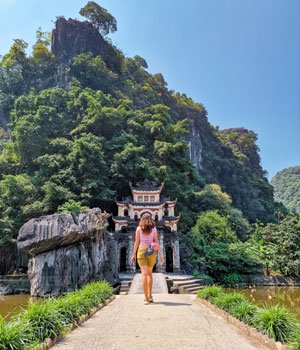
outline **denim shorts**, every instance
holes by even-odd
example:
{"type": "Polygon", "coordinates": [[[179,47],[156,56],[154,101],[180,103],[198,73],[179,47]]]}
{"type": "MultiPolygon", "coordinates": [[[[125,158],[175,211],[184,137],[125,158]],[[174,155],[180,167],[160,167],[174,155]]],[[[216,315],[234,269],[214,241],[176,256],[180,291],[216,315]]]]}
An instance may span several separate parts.
{"type": "Polygon", "coordinates": [[[156,261],[156,251],[155,251],[150,255],[146,257],[144,257],[144,253],[147,251],[148,247],[139,247],[137,253],[137,261],[140,267],[143,266],[147,266],[152,267],[155,265],[156,261]]]}

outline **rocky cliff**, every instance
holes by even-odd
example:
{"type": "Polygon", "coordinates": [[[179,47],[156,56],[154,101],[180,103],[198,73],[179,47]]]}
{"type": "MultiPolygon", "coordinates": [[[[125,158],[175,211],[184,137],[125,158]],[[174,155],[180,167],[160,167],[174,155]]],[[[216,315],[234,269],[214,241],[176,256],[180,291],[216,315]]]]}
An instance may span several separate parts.
{"type": "Polygon", "coordinates": [[[63,17],[58,17],[58,18],[55,24],[55,29],[53,29],[51,39],[51,50],[59,61],[68,61],[73,57],[82,53],[90,52],[95,56],[100,55],[106,64],[108,68],[116,71],[120,71],[120,64],[119,55],[116,49],[104,39],[97,29],[88,21],[81,22],[70,18],[67,20],[63,17]]]}
{"type": "Polygon", "coordinates": [[[30,254],[28,268],[28,272],[31,288],[31,295],[38,296],[53,295],[57,295],[74,290],[84,284],[94,279],[105,279],[112,284],[118,283],[118,273],[116,261],[117,252],[113,238],[110,233],[106,231],[108,214],[104,213],[98,208],[94,208],[85,211],[79,214],[53,214],[30,220],[21,227],[18,238],[18,249],[30,254]]]}

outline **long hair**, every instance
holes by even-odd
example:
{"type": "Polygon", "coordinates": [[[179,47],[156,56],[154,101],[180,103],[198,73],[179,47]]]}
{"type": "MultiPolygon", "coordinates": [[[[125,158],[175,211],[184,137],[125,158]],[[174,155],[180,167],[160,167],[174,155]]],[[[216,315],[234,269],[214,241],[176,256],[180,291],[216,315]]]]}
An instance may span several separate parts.
{"type": "Polygon", "coordinates": [[[144,213],[141,218],[139,225],[141,228],[143,232],[143,233],[150,234],[150,231],[155,227],[155,223],[154,222],[151,215],[147,213],[144,213]]]}

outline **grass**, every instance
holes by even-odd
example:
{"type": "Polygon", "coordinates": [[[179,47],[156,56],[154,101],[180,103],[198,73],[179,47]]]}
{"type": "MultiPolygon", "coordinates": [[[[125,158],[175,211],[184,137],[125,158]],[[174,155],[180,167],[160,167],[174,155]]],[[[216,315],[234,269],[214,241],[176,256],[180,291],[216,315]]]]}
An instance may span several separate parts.
{"type": "Polygon", "coordinates": [[[256,328],[266,334],[270,337],[278,341],[286,342],[292,333],[296,332],[297,322],[295,318],[288,309],[280,305],[270,306],[271,307],[259,309],[254,321],[256,328]]]}
{"type": "Polygon", "coordinates": [[[53,338],[67,330],[70,326],[78,320],[80,316],[89,312],[95,307],[101,304],[112,295],[112,287],[106,281],[90,282],[81,289],[67,294],[67,295],[56,298],[49,298],[42,302],[30,302],[28,308],[12,319],[11,322],[6,323],[4,319],[0,316],[0,350],[24,350],[31,349],[36,346],[47,338],[53,338]]]}
{"type": "Polygon", "coordinates": [[[229,311],[230,311],[230,309],[242,302],[246,301],[246,297],[244,294],[240,293],[229,293],[231,294],[220,295],[216,297],[213,299],[213,303],[218,307],[224,310],[229,311]]]}
{"type": "Polygon", "coordinates": [[[34,337],[30,333],[30,326],[26,323],[22,323],[14,321],[7,323],[0,314],[0,350],[15,350],[26,349],[29,344],[34,342],[34,337]]]}
{"type": "Polygon", "coordinates": [[[198,290],[196,295],[204,299],[211,301],[212,299],[221,295],[224,295],[223,289],[221,287],[215,285],[209,286],[208,286],[201,290],[198,290]]]}
{"type": "Polygon", "coordinates": [[[291,349],[296,350],[300,350],[300,329],[298,329],[290,335],[288,344],[291,349]]]}
{"type": "Polygon", "coordinates": [[[300,350],[300,325],[290,311],[284,307],[278,305],[267,307],[259,307],[247,300],[246,296],[242,293],[224,293],[222,288],[214,285],[215,286],[210,286],[198,291],[197,296],[208,300],[216,306],[228,312],[233,316],[242,321],[254,327],[261,332],[267,335],[277,341],[288,343],[291,349],[296,350],[300,350]]]}
{"type": "Polygon", "coordinates": [[[247,324],[253,326],[254,324],[254,318],[258,310],[258,307],[252,303],[246,300],[245,300],[231,307],[230,310],[231,315],[242,321],[247,324]]]}

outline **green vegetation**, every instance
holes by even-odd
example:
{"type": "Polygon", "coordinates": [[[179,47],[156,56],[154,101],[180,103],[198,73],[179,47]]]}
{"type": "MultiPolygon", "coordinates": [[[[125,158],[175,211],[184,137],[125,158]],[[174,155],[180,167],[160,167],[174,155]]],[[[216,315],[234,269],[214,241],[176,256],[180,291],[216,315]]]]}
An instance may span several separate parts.
{"type": "Polygon", "coordinates": [[[70,293],[64,296],[57,298],[51,298],[41,302],[30,302],[28,309],[15,316],[11,322],[7,323],[0,316],[0,349],[22,350],[31,349],[43,341],[47,338],[53,338],[69,329],[71,325],[79,319],[79,317],[90,312],[95,307],[101,304],[112,295],[112,287],[106,281],[90,282],[81,289],[70,293]]]}
{"type": "Polygon", "coordinates": [[[254,317],[257,312],[257,306],[246,300],[245,300],[241,302],[232,306],[231,305],[230,311],[231,315],[242,321],[247,324],[253,326],[254,324],[254,317]]]}
{"type": "Polygon", "coordinates": [[[99,29],[102,35],[106,35],[117,30],[117,23],[115,18],[105,9],[96,3],[92,1],[90,1],[80,10],[79,14],[87,18],[91,23],[99,29]]]}
{"type": "Polygon", "coordinates": [[[220,279],[221,283],[225,285],[230,287],[234,287],[239,284],[244,282],[244,277],[239,274],[235,272],[234,272],[227,275],[221,277],[220,279]]]}
{"type": "MultiPolygon", "coordinates": [[[[279,235],[275,234],[276,241],[270,243],[261,231],[259,240],[254,237],[257,224],[262,232],[271,228],[281,233],[280,222],[285,214],[283,205],[274,204],[273,191],[260,164],[255,133],[243,128],[221,130],[209,124],[205,107],[185,95],[168,89],[162,73],[149,74],[146,60],[138,55],[127,57],[104,36],[102,55],[93,56],[92,52],[83,52],[74,56],[63,61],[64,68],[62,72],[60,59],[51,51],[49,34],[38,28],[32,54],[26,55],[27,43],[17,38],[0,63],[0,131],[0,245],[15,241],[20,227],[31,218],[56,212],[76,212],[87,207],[98,207],[111,213],[116,210],[115,199],[130,195],[129,181],[136,183],[147,178],[158,183],[165,181],[164,196],[177,199],[177,209],[181,214],[179,228],[184,234],[181,242],[183,262],[188,271],[208,275],[215,280],[230,284],[237,282],[233,274],[249,274],[261,263],[268,269],[283,271],[287,274],[298,275],[296,225],[286,225],[286,237],[291,236],[292,244],[281,243],[279,235]],[[202,150],[201,168],[190,159],[191,134],[198,135],[202,150]],[[287,253],[275,263],[272,259],[273,245],[277,246],[278,256],[284,249],[287,253]],[[276,223],[280,223],[265,229],[258,223],[276,223]]],[[[89,2],[79,11],[105,36],[118,28],[115,18],[95,2],[89,2]]]]}
{"type": "Polygon", "coordinates": [[[296,331],[292,333],[289,339],[289,347],[294,350],[300,350],[300,332],[296,330],[296,331]]]}
{"type": "Polygon", "coordinates": [[[224,292],[223,292],[222,288],[216,285],[211,285],[213,286],[208,286],[204,288],[197,291],[197,296],[198,296],[205,299],[210,301],[216,297],[223,296],[224,296],[224,292]]]}
{"type": "Polygon", "coordinates": [[[230,311],[231,308],[245,301],[246,299],[245,295],[241,293],[238,293],[234,292],[236,293],[231,293],[223,295],[222,294],[212,299],[214,304],[215,305],[220,308],[227,311],[230,311]]]}
{"type": "Polygon", "coordinates": [[[277,341],[288,343],[292,349],[299,349],[299,343],[300,325],[298,322],[288,309],[278,305],[267,307],[259,307],[247,300],[244,294],[240,293],[224,293],[222,289],[219,286],[213,285],[198,291],[196,296],[207,300],[216,306],[228,312],[235,317],[253,327],[277,341]]]}
{"type": "Polygon", "coordinates": [[[275,339],[275,340],[284,342],[288,340],[289,336],[296,330],[296,320],[290,312],[290,311],[283,307],[278,305],[270,307],[266,309],[259,309],[255,317],[255,324],[256,328],[265,333],[270,337],[275,339]]]}
{"type": "Polygon", "coordinates": [[[89,208],[85,206],[82,206],[80,202],[77,202],[72,199],[71,199],[60,206],[59,205],[57,212],[60,213],[78,213],[87,209],[89,208]]]}
{"type": "Polygon", "coordinates": [[[274,195],[276,201],[281,202],[291,211],[300,213],[300,166],[295,166],[284,169],[280,171],[271,179],[271,183],[274,189],[274,195]]]}
{"type": "Polygon", "coordinates": [[[263,264],[267,274],[274,272],[292,276],[300,276],[300,258],[299,254],[300,240],[300,214],[296,214],[285,217],[279,224],[256,225],[253,234],[246,244],[246,249],[255,259],[263,264]]]}

